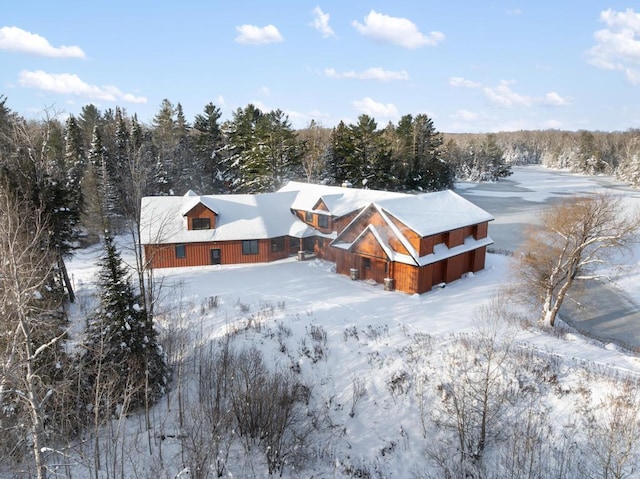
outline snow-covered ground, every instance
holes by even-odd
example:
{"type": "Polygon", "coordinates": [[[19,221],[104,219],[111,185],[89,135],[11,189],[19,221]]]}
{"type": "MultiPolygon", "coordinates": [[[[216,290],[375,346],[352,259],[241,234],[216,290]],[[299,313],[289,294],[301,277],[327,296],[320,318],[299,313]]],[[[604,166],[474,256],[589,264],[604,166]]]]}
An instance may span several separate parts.
{"type": "MultiPolygon", "coordinates": [[[[358,281],[334,273],[333,264],[317,260],[302,262],[290,259],[271,264],[170,269],[155,272],[160,289],[159,326],[166,338],[187,338],[188,345],[181,353],[185,362],[203,347],[231,334],[237,348],[253,345],[261,350],[270,367],[293,371],[311,391],[306,418],[323,419],[310,436],[305,470],[297,470],[292,463],[284,468],[284,477],[340,478],[345,477],[439,477],[440,470],[427,454],[448,443],[440,437],[443,427],[435,424],[439,388],[445,380],[452,346],[463,337],[481,337],[488,310],[496,312],[497,294],[508,279],[510,256],[488,254],[485,270],[426,294],[410,296],[403,293],[384,291],[382,286],[358,281]]],[[[577,411],[587,375],[593,398],[604,394],[622,378],[640,379],[640,358],[613,346],[585,339],[571,330],[545,331],[524,320],[507,321],[499,334],[508,336],[512,349],[525,351],[530,363],[553,364],[553,381],[536,385],[557,424],[571,424],[569,417],[577,411]]],[[[152,447],[145,432],[140,432],[141,421],[132,417],[119,460],[132,477],[177,477],[190,464],[178,437],[187,435],[178,424],[177,386],[174,382],[171,393],[152,410],[152,447]]],[[[506,196],[536,203],[555,195],[602,188],[596,179],[563,174],[553,181],[554,173],[539,169],[518,169],[511,179],[521,184],[506,196]]],[[[91,306],[100,245],[79,251],[68,267],[79,299],[74,313],[80,318],[91,306]]],[[[258,456],[250,459],[240,454],[240,441],[225,458],[224,477],[265,477],[267,468],[258,456]]],[[[640,267],[621,280],[622,287],[634,298],[640,298],[640,267]]],[[[639,194],[626,192],[630,208],[640,204],[639,194]]],[[[194,385],[187,370],[182,390],[193,392],[194,385]]],[[[481,191],[482,196],[492,196],[491,186],[481,191]]],[[[637,247],[634,261],[638,262],[640,251],[637,247]]],[[[124,258],[129,257],[122,239],[124,258]]],[[[495,191],[495,199],[506,194],[495,191]]]]}

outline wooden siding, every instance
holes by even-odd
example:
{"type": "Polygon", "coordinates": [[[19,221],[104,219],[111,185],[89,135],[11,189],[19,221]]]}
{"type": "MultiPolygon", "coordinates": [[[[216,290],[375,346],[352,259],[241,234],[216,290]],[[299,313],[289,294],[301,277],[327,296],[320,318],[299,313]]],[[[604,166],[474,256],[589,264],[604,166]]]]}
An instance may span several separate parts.
{"type": "Polygon", "coordinates": [[[488,233],[488,222],[484,222],[477,225],[476,226],[474,234],[474,238],[477,240],[482,239],[487,237],[488,233]]]}
{"type": "Polygon", "coordinates": [[[421,251],[422,243],[420,235],[407,226],[395,217],[389,213],[385,211],[385,212],[395,226],[399,229],[402,234],[408,240],[415,250],[419,252],[419,256],[422,256],[426,254],[421,251]]]}
{"type": "Polygon", "coordinates": [[[188,229],[192,231],[192,220],[195,218],[209,218],[210,222],[210,229],[215,229],[216,225],[216,213],[202,204],[200,203],[187,212],[186,216],[188,220],[188,229]]]}
{"type": "Polygon", "coordinates": [[[145,245],[145,257],[151,268],[160,268],[211,265],[211,249],[220,249],[220,264],[236,264],[269,262],[285,258],[289,256],[287,245],[288,238],[283,236],[284,244],[284,251],[272,251],[272,239],[266,239],[258,240],[258,254],[242,254],[242,241],[208,242],[184,244],[185,252],[185,258],[176,258],[176,244],[158,245],[145,245]]]}
{"type": "Polygon", "coordinates": [[[403,292],[413,294],[418,292],[419,282],[419,269],[415,266],[409,265],[402,263],[394,263],[392,269],[392,273],[391,277],[395,280],[395,290],[403,292]]]}
{"type": "Polygon", "coordinates": [[[419,255],[422,256],[433,253],[435,245],[447,242],[447,233],[439,233],[437,234],[421,238],[420,244],[419,255]]]}
{"type": "Polygon", "coordinates": [[[352,252],[365,256],[379,258],[387,260],[387,256],[378,241],[370,231],[368,231],[352,245],[352,252]]]}
{"type": "MultiPolygon", "coordinates": [[[[389,246],[395,251],[403,254],[410,255],[408,250],[395,233],[389,226],[380,213],[375,207],[369,206],[358,218],[356,221],[349,225],[341,234],[340,239],[348,243],[355,241],[358,236],[370,225],[374,226],[384,233],[388,241],[389,246]]],[[[371,253],[365,250],[362,253],[381,257],[387,254],[379,253],[371,253]]],[[[371,238],[367,241],[376,241],[371,238]]],[[[366,235],[372,236],[370,233],[366,235]]]]}
{"type": "Polygon", "coordinates": [[[307,221],[306,219],[307,211],[301,210],[293,210],[294,214],[302,221],[321,232],[327,234],[331,233],[333,231],[335,226],[333,217],[328,214],[321,214],[313,213],[309,212],[312,216],[312,221],[307,221]],[[320,227],[318,223],[318,216],[323,216],[327,218],[327,227],[320,227]]]}
{"type": "Polygon", "coordinates": [[[346,228],[349,223],[356,217],[359,211],[355,211],[342,216],[341,217],[333,218],[334,231],[341,232],[346,228]]]}
{"type": "Polygon", "coordinates": [[[448,248],[451,248],[462,245],[464,242],[464,228],[460,228],[449,231],[446,242],[448,248]]]}
{"type": "Polygon", "coordinates": [[[313,208],[315,210],[320,210],[329,212],[329,209],[321,198],[316,203],[313,208]]]}

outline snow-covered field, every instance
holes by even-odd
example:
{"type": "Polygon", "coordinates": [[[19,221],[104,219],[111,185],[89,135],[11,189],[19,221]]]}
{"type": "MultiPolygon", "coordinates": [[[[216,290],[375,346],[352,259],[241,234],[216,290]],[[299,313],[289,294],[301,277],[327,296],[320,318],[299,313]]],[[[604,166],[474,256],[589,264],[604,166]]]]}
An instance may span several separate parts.
{"type": "MultiPolygon", "coordinates": [[[[333,264],[316,260],[301,262],[291,259],[263,265],[168,269],[155,272],[160,289],[159,326],[175,360],[174,383],[168,397],[152,410],[152,432],[146,431],[140,418],[130,417],[115,457],[127,477],[184,477],[193,465],[194,448],[184,447],[198,416],[191,416],[191,422],[179,418],[180,404],[197,404],[196,379],[197,359],[202,351],[213,351],[223,337],[232,337],[232,347],[238,350],[252,345],[259,349],[271,369],[290,372],[311,391],[302,408],[302,417],[313,426],[306,439],[304,460],[289,460],[283,469],[283,477],[336,478],[348,477],[379,478],[443,477],[446,466],[439,457],[454,463],[459,448],[443,394],[447,380],[464,373],[465,338],[491,337],[489,315],[502,314],[500,289],[508,280],[510,257],[489,254],[485,270],[426,294],[411,296],[333,273],[333,264]]],[[[546,332],[520,316],[499,325],[496,342],[506,342],[519,359],[509,359],[499,383],[530,381],[537,394],[526,400],[556,425],[549,438],[568,428],[581,428],[575,416],[582,401],[598,401],[629,377],[634,383],[640,376],[640,358],[617,347],[588,340],[567,328],[546,332]]],[[[197,447],[220,449],[212,452],[224,477],[266,477],[268,472],[259,446],[249,455],[238,437],[224,453],[218,442],[197,447]]],[[[73,312],[79,317],[91,308],[100,244],[78,252],[68,267],[79,299],[73,312]]],[[[554,193],[599,188],[598,182],[587,177],[564,175],[546,192],[541,170],[517,171],[513,179],[527,186],[520,199],[540,202],[554,193]]],[[[496,433],[487,447],[484,478],[508,469],[501,446],[506,439],[496,433]]],[[[640,267],[622,279],[621,284],[633,298],[640,298],[640,267]]],[[[519,395],[517,406],[502,407],[499,415],[504,435],[508,416],[521,414],[524,403],[519,395]]],[[[568,446],[560,452],[576,454],[576,463],[588,467],[587,460],[568,446]]],[[[554,477],[554,462],[549,451],[547,477],[554,477]]],[[[630,207],[640,205],[639,195],[628,193],[630,207]]],[[[213,468],[209,475],[189,471],[193,477],[216,477],[213,468]]],[[[639,267],[640,247],[632,260],[639,267]]],[[[127,259],[126,239],[120,238],[127,259]]],[[[88,460],[85,472],[93,467],[88,460]]]]}

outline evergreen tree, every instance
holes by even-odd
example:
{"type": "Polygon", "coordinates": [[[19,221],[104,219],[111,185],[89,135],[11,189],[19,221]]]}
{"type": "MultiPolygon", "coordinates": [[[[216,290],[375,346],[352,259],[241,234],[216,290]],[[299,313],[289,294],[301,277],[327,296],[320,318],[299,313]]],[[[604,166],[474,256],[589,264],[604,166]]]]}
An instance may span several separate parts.
{"type": "Polygon", "coordinates": [[[168,371],[164,355],[157,341],[157,335],[151,319],[147,316],[142,300],[135,292],[112,237],[107,231],[104,241],[105,250],[100,262],[100,271],[98,279],[100,306],[93,316],[88,320],[85,344],[86,351],[85,362],[89,372],[90,387],[94,387],[97,381],[112,384],[108,404],[113,406],[127,400],[133,407],[147,406],[154,402],[164,393],[167,382],[168,371]]]}
{"type": "Polygon", "coordinates": [[[342,120],[332,131],[330,139],[330,149],[328,161],[328,168],[332,181],[336,184],[340,185],[347,181],[352,181],[348,167],[347,161],[355,147],[353,141],[350,131],[346,124],[342,120]]]}
{"type": "Polygon", "coordinates": [[[198,189],[203,193],[218,193],[223,191],[225,178],[223,152],[223,136],[219,120],[221,116],[221,110],[212,103],[208,103],[204,108],[204,113],[196,115],[193,126],[194,144],[193,159],[199,173],[194,179],[193,188],[198,189]]]}
{"type": "Polygon", "coordinates": [[[299,176],[301,151],[295,134],[286,115],[280,110],[265,113],[251,104],[244,109],[238,109],[234,114],[233,120],[225,125],[225,133],[228,137],[227,175],[231,174],[229,185],[233,191],[240,191],[249,193],[275,190],[287,180],[299,176]]]}

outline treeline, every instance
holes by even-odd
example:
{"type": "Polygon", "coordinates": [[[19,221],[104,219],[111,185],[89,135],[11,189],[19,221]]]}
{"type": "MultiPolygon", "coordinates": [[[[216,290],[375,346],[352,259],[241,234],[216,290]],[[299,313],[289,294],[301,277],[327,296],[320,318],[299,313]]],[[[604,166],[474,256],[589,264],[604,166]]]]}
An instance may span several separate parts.
{"type": "Polygon", "coordinates": [[[456,178],[490,180],[510,174],[499,145],[491,134],[476,143],[472,150],[444,144],[444,136],[436,130],[432,120],[425,114],[403,116],[397,124],[378,125],[374,118],[362,114],[354,125],[341,122],[330,130],[312,120],[306,128],[294,130],[286,114],[279,110],[265,112],[250,104],[233,112],[231,120],[221,121],[221,110],[211,102],[191,121],[187,120],[180,104],[164,100],[150,124],[144,124],[121,108],[101,110],[90,104],[83,107],[79,115],[71,115],[63,123],[51,112],[39,121],[27,121],[6,107],[6,99],[2,99],[2,128],[5,141],[3,163],[11,163],[11,150],[27,148],[46,158],[46,173],[64,180],[57,185],[69,184],[70,189],[67,207],[89,230],[101,232],[106,221],[113,226],[137,218],[140,197],[147,195],[181,195],[190,189],[203,194],[224,193],[247,193],[273,191],[290,180],[336,184],[350,183],[358,187],[403,191],[433,191],[451,187],[456,178]],[[17,129],[25,133],[16,136],[17,129]]]}
{"type": "MultiPolygon", "coordinates": [[[[601,174],[612,175],[635,186],[640,186],[640,129],[633,128],[623,132],[579,131],[575,132],[554,130],[534,131],[502,132],[493,134],[496,144],[502,152],[504,161],[510,165],[540,164],[552,168],[567,169],[576,173],[595,175],[601,174]]],[[[474,150],[488,135],[466,134],[445,134],[445,148],[451,152],[457,150],[462,153],[451,155],[459,158],[464,152],[474,150]]]]}

